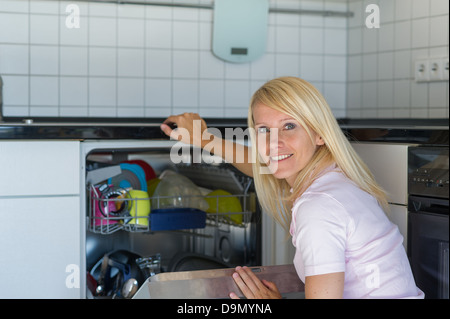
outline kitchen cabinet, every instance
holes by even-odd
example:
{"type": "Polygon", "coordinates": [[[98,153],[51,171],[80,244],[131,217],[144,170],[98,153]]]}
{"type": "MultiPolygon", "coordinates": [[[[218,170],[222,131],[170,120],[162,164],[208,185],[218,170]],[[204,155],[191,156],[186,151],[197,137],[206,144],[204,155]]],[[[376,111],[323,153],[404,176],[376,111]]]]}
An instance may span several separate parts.
{"type": "Polygon", "coordinates": [[[407,207],[408,195],[408,148],[417,144],[397,143],[369,143],[355,142],[351,144],[371,171],[377,182],[386,192],[388,196],[389,206],[390,210],[386,214],[391,221],[398,226],[400,232],[404,238],[403,245],[406,251],[407,247],[407,219],[408,211],[407,207]]]}
{"type": "Polygon", "coordinates": [[[80,141],[0,141],[0,220],[0,236],[2,243],[0,247],[0,298],[80,298],[81,234],[80,197],[80,141]]]}

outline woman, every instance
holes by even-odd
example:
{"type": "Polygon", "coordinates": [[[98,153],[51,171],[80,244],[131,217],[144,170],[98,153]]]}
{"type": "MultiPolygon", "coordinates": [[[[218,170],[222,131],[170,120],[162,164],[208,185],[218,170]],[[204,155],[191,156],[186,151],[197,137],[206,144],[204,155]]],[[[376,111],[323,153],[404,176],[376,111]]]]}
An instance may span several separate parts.
{"type": "MultiPolygon", "coordinates": [[[[252,140],[257,152],[254,163],[235,163],[235,157],[225,152],[228,141],[206,138],[183,141],[202,147],[213,147],[215,154],[221,156],[245,173],[253,176],[259,201],[265,211],[269,213],[290,232],[296,250],[294,264],[300,278],[305,284],[305,298],[424,298],[423,293],[416,287],[398,228],[389,221],[384,212],[388,207],[385,193],[376,183],[371,173],[355,152],[342,132],[323,96],[309,82],[293,77],[282,77],[268,82],[255,92],[250,103],[248,122],[252,140]]],[[[233,277],[246,298],[281,298],[277,288],[272,282],[260,281],[247,267],[237,267],[233,277]]],[[[169,117],[166,122],[174,122],[180,127],[193,131],[193,119],[200,119],[197,115],[186,114],[169,117]]],[[[166,124],[160,126],[166,134],[179,138],[166,124]]],[[[203,120],[196,122],[202,132],[207,129],[203,120]]],[[[230,298],[238,298],[232,292],[230,298]]]]}

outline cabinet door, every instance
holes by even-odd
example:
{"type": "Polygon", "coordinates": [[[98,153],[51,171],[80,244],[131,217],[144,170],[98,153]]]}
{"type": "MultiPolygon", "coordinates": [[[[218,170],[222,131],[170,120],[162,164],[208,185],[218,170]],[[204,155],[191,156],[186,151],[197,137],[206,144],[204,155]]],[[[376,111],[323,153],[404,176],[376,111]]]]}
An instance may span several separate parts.
{"type": "Polygon", "coordinates": [[[50,197],[16,198],[0,198],[0,236],[1,240],[0,251],[0,298],[80,298],[80,271],[81,259],[80,196],[50,197]]]}
{"type": "Polygon", "coordinates": [[[389,205],[390,210],[386,213],[391,222],[392,222],[398,226],[399,230],[402,235],[404,239],[403,244],[403,245],[406,251],[407,249],[408,236],[407,231],[407,226],[408,210],[406,206],[398,205],[389,205]]]}
{"type": "Polygon", "coordinates": [[[80,145],[79,141],[0,141],[0,196],[27,196],[80,194],[80,145]]]}
{"type": "Polygon", "coordinates": [[[393,203],[406,205],[408,196],[407,192],[408,188],[408,150],[409,144],[367,143],[360,143],[356,142],[351,144],[371,171],[374,176],[376,181],[384,188],[387,193],[389,198],[389,202],[393,203]]]}

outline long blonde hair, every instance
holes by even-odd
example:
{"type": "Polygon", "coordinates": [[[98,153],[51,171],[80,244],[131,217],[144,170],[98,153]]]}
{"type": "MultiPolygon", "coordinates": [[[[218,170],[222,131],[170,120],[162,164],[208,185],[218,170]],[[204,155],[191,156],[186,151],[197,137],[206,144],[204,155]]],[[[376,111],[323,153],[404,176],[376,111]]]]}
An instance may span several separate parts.
{"type": "Polygon", "coordinates": [[[305,190],[318,178],[325,168],[335,163],[340,170],[361,189],[374,196],[382,207],[387,211],[388,205],[386,194],[382,188],[377,184],[372,174],[365,164],[357,154],[342,131],[322,94],[312,85],[306,81],[295,77],[281,77],[270,81],[266,83],[254,93],[250,102],[248,121],[251,134],[252,147],[254,154],[253,174],[259,201],[264,210],[272,215],[285,229],[289,230],[291,219],[291,210],[294,200],[302,195],[305,190]],[[318,135],[324,140],[324,145],[319,146],[309,163],[298,174],[291,191],[291,186],[283,179],[277,179],[271,174],[260,174],[261,170],[265,165],[257,155],[257,146],[254,127],[253,110],[257,104],[262,104],[288,115],[298,121],[308,133],[313,144],[313,132],[318,135]]]}

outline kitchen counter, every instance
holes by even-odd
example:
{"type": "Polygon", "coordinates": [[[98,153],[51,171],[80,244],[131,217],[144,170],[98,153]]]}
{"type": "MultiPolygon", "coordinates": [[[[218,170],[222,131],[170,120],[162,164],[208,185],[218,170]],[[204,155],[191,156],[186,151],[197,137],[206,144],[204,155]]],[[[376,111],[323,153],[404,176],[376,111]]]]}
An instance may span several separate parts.
{"type": "MultiPolygon", "coordinates": [[[[110,119],[100,118],[94,119],[41,118],[32,120],[10,119],[0,122],[0,140],[70,139],[76,139],[80,140],[91,139],[169,139],[160,129],[160,123],[164,122],[164,118],[142,119],[110,119]]],[[[381,142],[410,143],[441,145],[448,145],[448,119],[422,119],[418,120],[412,119],[389,119],[359,120],[341,119],[337,121],[350,140],[381,142]]],[[[240,128],[244,129],[248,126],[246,119],[204,119],[210,127],[218,128],[223,134],[225,128],[240,128]]]]}
{"type": "MultiPolygon", "coordinates": [[[[88,139],[170,139],[160,130],[160,124],[166,119],[162,118],[153,118],[146,121],[141,119],[107,119],[103,118],[91,119],[44,118],[40,119],[10,119],[0,123],[0,139],[77,139],[81,140],[88,139]]],[[[230,119],[225,121],[222,119],[208,119],[207,122],[210,126],[218,128],[222,130],[227,127],[240,127],[244,129],[247,125],[246,119],[230,119]]]]}

